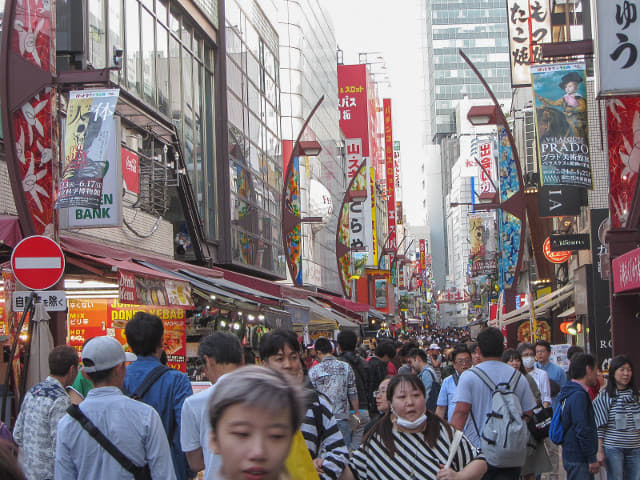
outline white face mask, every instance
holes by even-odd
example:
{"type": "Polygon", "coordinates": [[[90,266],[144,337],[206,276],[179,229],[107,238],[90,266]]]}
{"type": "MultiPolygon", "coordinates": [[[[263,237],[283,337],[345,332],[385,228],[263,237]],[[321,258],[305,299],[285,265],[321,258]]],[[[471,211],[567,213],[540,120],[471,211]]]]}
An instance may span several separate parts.
{"type": "Polygon", "coordinates": [[[522,363],[523,365],[527,370],[533,368],[533,367],[535,363],[535,358],[533,357],[528,356],[522,358],[522,363]]]}
{"type": "Polygon", "coordinates": [[[408,430],[412,430],[417,428],[421,426],[425,422],[427,418],[425,413],[424,413],[414,421],[411,421],[399,416],[392,408],[391,410],[396,416],[396,424],[401,427],[408,430]]]}

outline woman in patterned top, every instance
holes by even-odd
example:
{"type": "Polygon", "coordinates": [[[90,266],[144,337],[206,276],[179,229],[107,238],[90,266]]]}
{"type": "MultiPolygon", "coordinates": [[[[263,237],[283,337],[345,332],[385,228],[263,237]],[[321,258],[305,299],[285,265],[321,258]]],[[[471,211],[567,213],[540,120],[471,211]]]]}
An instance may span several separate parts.
{"type": "Polygon", "coordinates": [[[372,428],[366,435],[360,448],[354,452],[350,464],[354,476],[359,480],[461,480],[480,479],[487,469],[486,462],[480,457],[471,443],[463,437],[456,451],[451,468],[443,469],[447,461],[453,435],[453,429],[432,412],[426,410],[425,389],[421,381],[414,375],[404,374],[393,377],[387,386],[387,395],[391,408],[372,428]]]}
{"type": "Polygon", "coordinates": [[[598,437],[599,447],[596,459],[601,463],[605,460],[608,479],[640,479],[640,412],[639,395],[633,374],[633,367],[629,358],[620,354],[612,359],[609,369],[609,381],[607,387],[601,391],[594,401],[594,408],[596,424],[598,428],[598,437]]]}

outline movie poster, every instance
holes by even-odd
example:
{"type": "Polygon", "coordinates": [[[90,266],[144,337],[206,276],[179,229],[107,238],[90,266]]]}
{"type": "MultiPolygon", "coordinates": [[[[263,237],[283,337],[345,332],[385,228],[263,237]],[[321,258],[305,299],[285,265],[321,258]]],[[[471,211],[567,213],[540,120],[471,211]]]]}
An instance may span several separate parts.
{"type": "Polygon", "coordinates": [[[592,188],[588,139],[588,121],[584,63],[567,63],[531,66],[532,82],[535,100],[536,127],[542,185],[575,185],[592,188]]]}

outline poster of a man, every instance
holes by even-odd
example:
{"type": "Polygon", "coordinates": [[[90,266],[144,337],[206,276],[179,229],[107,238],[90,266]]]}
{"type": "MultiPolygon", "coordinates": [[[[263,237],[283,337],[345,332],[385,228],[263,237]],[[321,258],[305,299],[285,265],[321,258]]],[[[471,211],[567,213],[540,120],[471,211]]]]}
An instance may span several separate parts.
{"type": "Polygon", "coordinates": [[[540,171],[543,185],[576,185],[591,187],[591,181],[588,135],[588,122],[584,63],[568,63],[566,64],[538,65],[531,67],[532,82],[535,101],[537,138],[540,155],[540,171]]]}

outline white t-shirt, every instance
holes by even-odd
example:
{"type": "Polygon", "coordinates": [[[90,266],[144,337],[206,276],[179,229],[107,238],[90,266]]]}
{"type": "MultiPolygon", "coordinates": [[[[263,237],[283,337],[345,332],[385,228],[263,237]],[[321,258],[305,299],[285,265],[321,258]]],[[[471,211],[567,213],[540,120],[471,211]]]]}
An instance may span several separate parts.
{"type": "MultiPolygon", "coordinates": [[[[210,450],[209,445],[209,440],[210,424],[208,412],[209,401],[215,390],[216,384],[203,391],[186,398],[183,405],[181,417],[181,426],[180,439],[183,452],[190,452],[202,448],[203,457],[205,465],[204,476],[204,480],[210,480],[214,478],[214,474],[218,471],[221,465],[221,458],[210,450]]],[[[217,380],[224,378],[224,375],[217,380]]]]}
{"type": "Polygon", "coordinates": [[[549,376],[545,371],[538,368],[534,366],[533,370],[529,374],[535,381],[537,385],[541,395],[541,401],[544,402],[552,403],[549,376]]]}
{"type": "MultiPolygon", "coordinates": [[[[491,389],[470,369],[462,373],[454,397],[455,402],[463,402],[471,404],[471,411],[469,415],[477,428],[469,428],[468,438],[479,449],[481,442],[479,432],[481,432],[485,424],[491,408],[491,389]]],[[[496,384],[504,382],[508,383],[514,372],[514,368],[503,362],[490,360],[481,363],[474,368],[479,368],[496,384]]],[[[526,378],[522,375],[514,391],[520,400],[523,413],[535,409],[536,403],[526,378]]]]}

